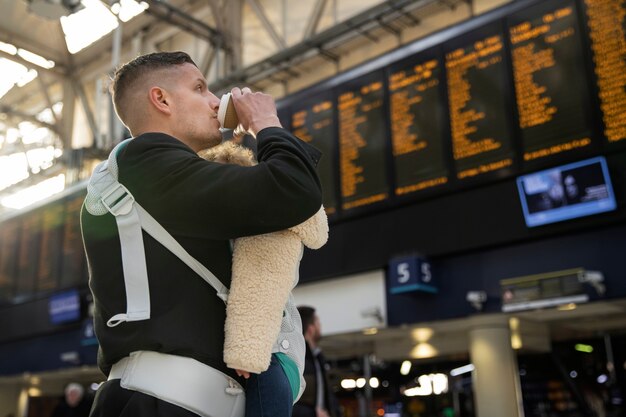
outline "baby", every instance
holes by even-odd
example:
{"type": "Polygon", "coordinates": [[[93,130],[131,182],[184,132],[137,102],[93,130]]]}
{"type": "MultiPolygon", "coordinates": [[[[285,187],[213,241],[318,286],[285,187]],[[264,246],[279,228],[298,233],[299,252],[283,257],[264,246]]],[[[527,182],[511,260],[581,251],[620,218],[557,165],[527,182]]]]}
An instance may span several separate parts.
{"type": "MultiPolygon", "coordinates": [[[[240,375],[250,376],[246,385],[246,417],[266,415],[290,417],[292,406],[304,390],[303,372],[304,368],[305,344],[301,329],[301,321],[290,292],[298,282],[298,271],[304,245],[312,249],[317,249],[324,245],[328,238],[328,222],[323,206],[316,214],[301,224],[285,230],[261,235],[237,238],[234,242],[231,286],[227,304],[227,316],[225,326],[224,361],[240,375]]],[[[248,166],[256,165],[253,153],[248,149],[229,141],[217,146],[200,152],[200,156],[210,161],[248,166]]]]}

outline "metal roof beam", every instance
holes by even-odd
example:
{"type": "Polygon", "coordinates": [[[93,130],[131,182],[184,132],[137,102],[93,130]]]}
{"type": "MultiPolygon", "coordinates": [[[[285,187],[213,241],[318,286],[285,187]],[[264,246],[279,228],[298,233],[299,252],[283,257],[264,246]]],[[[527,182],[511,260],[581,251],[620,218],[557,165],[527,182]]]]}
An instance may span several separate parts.
{"type": "Polygon", "coordinates": [[[34,116],[12,108],[12,107],[5,105],[0,105],[0,113],[2,113],[20,118],[21,119],[33,123],[42,127],[45,127],[58,134],[59,132],[58,127],[54,125],[41,121],[34,116]]]}
{"type": "Polygon", "coordinates": [[[278,49],[282,49],[286,48],[285,41],[280,37],[267,17],[264,10],[263,6],[256,0],[247,0],[247,2],[251,7],[254,12],[261,22],[264,28],[271,37],[278,48],[278,49]]]}
{"type": "Polygon", "coordinates": [[[175,7],[161,0],[143,0],[149,4],[149,8],[144,11],[157,18],[180,28],[194,35],[207,40],[214,46],[219,48],[228,50],[229,48],[225,41],[222,33],[190,15],[175,7]]]}
{"type": "Polygon", "coordinates": [[[327,3],[327,0],[317,0],[317,1],[314,7],[313,12],[307,24],[305,29],[303,38],[306,39],[311,38],[317,31],[322,15],[327,3]]]}
{"type": "Polygon", "coordinates": [[[53,108],[53,104],[49,94],[48,91],[47,87],[44,82],[43,78],[43,74],[38,74],[37,80],[48,107],[51,113],[56,125],[58,124],[58,119],[56,114],[53,108]]]}
{"type": "Polygon", "coordinates": [[[209,87],[214,91],[220,91],[230,86],[244,82],[262,73],[267,76],[273,71],[279,71],[283,65],[287,65],[296,59],[304,57],[312,51],[323,49],[325,45],[329,45],[341,37],[346,41],[352,37],[358,36],[357,30],[363,31],[372,29],[367,27],[377,23],[377,19],[399,11],[405,13],[404,8],[417,9],[437,2],[441,0],[388,0],[316,35],[309,39],[285,49],[264,60],[240,70],[233,72],[228,76],[217,81],[209,87]]]}
{"type": "Polygon", "coordinates": [[[49,69],[42,67],[31,62],[26,60],[18,55],[13,55],[3,51],[0,51],[0,57],[8,59],[18,63],[24,66],[29,69],[33,69],[39,72],[45,72],[57,78],[62,78],[66,76],[66,72],[57,66],[49,69]]]}
{"type": "Polygon", "coordinates": [[[0,27],[0,41],[14,45],[17,48],[23,49],[36,54],[48,60],[54,61],[60,68],[64,62],[64,57],[60,55],[54,56],[50,56],[50,47],[44,45],[38,44],[31,40],[27,39],[21,35],[12,32],[0,27]]]}

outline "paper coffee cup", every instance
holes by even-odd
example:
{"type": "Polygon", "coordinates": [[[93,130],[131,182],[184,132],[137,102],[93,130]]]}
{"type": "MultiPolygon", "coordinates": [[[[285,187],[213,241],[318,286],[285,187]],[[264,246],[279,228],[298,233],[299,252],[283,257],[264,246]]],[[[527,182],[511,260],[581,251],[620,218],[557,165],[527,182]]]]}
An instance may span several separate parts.
{"type": "Polygon", "coordinates": [[[239,123],[231,95],[231,93],[225,93],[221,98],[220,104],[218,109],[217,118],[222,128],[230,129],[234,129],[239,123]]]}

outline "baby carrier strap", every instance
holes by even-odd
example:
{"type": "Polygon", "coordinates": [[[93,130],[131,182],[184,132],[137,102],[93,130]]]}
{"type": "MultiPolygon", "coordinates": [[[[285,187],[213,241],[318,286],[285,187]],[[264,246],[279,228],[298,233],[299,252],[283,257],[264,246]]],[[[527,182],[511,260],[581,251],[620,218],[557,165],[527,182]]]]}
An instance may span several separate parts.
{"type": "Polygon", "coordinates": [[[149,286],[142,230],[144,230],[162,245],[175,255],[215,289],[219,298],[226,302],[228,295],[228,290],[215,275],[186,251],[165,228],[160,225],[134,198],[132,194],[118,180],[117,154],[132,139],[128,139],[115,146],[108,159],[97,165],[88,185],[88,193],[85,203],[86,210],[93,215],[102,215],[109,213],[115,217],[120,239],[127,306],[126,313],[116,314],[107,321],[108,327],[113,327],[123,322],[145,320],[150,318],[150,305],[149,286]]]}

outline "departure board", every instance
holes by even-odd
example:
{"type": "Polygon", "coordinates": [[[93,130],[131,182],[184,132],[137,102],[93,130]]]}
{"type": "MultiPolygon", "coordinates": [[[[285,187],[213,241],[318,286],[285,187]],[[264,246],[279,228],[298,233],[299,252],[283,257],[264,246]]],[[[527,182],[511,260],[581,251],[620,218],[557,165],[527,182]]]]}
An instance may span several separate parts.
{"type": "Polygon", "coordinates": [[[487,28],[479,32],[461,37],[456,41],[447,45],[445,59],[447,74],[448,103],[452,142],[452,150],[458,179],[464,179],[507,168],[513,165],[513,150],[506,96],[507,87],[504,42],[497,29],[487,28]]]}
{"type": "Polygon", "coordinates": [[[13,219],[2,223],[0,227],[0,303],[12,300],[15,282],[16,262],[19,245],[19,239],[20,227],[19,220],[13,219]]]}
{"type": "Polygon", "coordinates": [[[392,149],[395,173],[396,194],[401,195],[436,187],[447,183],[449,174],[444,155],[444,113],[445,107],[440,87],[441,63],[434,53],[414,56],[407,61],[394,65],[390,68],[388,84],[389,86],[390,114],[392,149]]]}
{"type": "Polygon", "coordinates": [[[626,19],[626,0],[585,0],[587,20],[593,55],[594,67],[599,93],[600,103],[604,125],[604,134],[608,141],[612,143],[626,140],[626,19]]]}
{"type": "Polygon", "coordinates": [[[43,291],[56,289],[58,285],[59,270],[61,258],[61,244],[64,216],[64,207],[61,201],[44,207],[43,214],[41,237],[41,245],[39,255],[39,264],[36,287],[38,291],[43,291]]]}
{"type": "Polygon", "coordinates": [[[335,213],[337,209],[334,168],[335,164],[335,137],[334,104],[332,95],[329,90],[327,93],[308,99],[298,101],[292,108],[291,128],[294,135],[317,148],[322,152],[322,157],[317,167],[323,191],[323,204],[328,215],[335,213]]]}
{"type": "Polygon", "coordinates": [[[379,202],[389,198],[389,189],[387,179],[386,150],[387,136],[386,118],[384,104],[385,90],[382,72],[376,72],[351,81],[338,88],[337,96],[338,100],[339,140],[339,170],[341,178],[341,207],[346,210],[379,202]]]}
{"type": "Polygon", "coordinates": [[[67,200],[65,204],[65,217],[63,235],[63,255],[62,270],[60,282],[60,287],[64,288],[80,284],[86,281],[85,268],[86,264],[80,228],[80,210],[85,196],[75,196],[67,200]]]}
{"type": "Polygon", "coordinates": [[[36,275],[38,270],[39,250],[39,242],[41,230],[41,212],[34,212],[23,216],[21,223],[21,235],[17,266],[16,283],[16,297],[33,295],[35,289],[36,275]]]}
{"type": "Polygon", "coordinates": [[[546,1],[510,16],[508,20],[519,124],[523,148],[523,161],[531,161],[591,146],[592,142],[588,118],[588,95],[582,51],[582,45],[575,4],[571,1],[546,1]]]}

